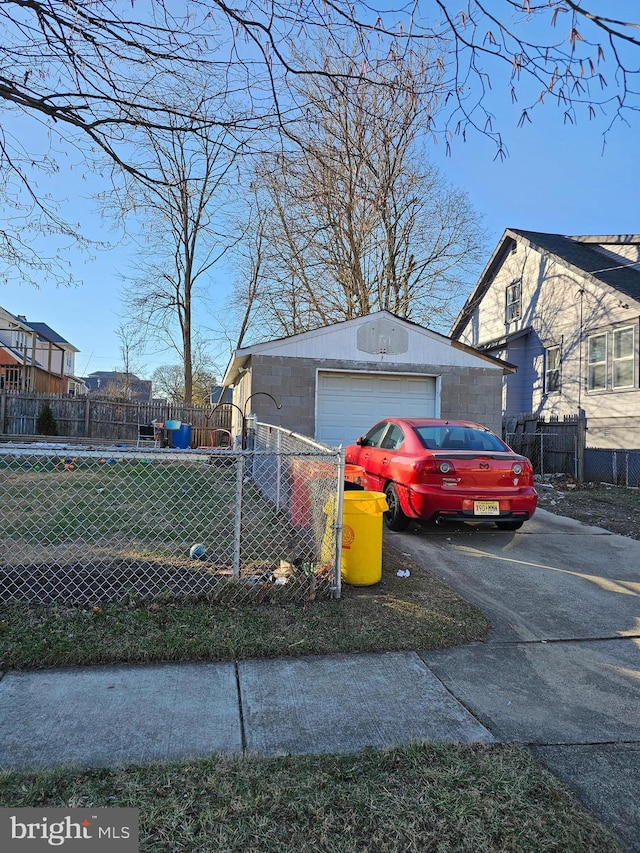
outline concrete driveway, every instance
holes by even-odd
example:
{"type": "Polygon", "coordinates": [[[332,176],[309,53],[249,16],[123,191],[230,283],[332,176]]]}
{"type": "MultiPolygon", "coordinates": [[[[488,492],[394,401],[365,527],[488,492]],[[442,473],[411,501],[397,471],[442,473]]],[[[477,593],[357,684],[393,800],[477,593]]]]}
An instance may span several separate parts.
{"type": "Polygon", "coordinates": [[[640,542],[539,510],[533,520],[516,533],[500,532],[489,526],[450,525],[427,530],[412,527],[406,534],[386,534],[387,541],[443,580],[486,614],[493,626],[486,643],[421,654],[424,661],[452,693],[498,740],[526,744],[540,761],[565,782],[596,815],[619,836],[629,851],[640,851],[640,607],[640,542]]]}

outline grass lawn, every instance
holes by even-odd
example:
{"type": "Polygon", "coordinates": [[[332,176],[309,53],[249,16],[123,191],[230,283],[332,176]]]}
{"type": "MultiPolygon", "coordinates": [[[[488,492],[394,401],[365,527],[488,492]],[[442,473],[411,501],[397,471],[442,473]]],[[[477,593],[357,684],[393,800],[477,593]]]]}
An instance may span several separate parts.
{"type": "MultiPolygon", "coordinates": [[[[14,460],[9,463],[0,461],[0,486],[3,496],[3,521],[2,536],[7,557],[18,563],[33,550],[40,555],[43,547],[47,562],[61,559],[67,553],[82,557],[86,563],[119,557],[188,557],[190,545],[206,540],[214,560],[224,563],[231,559],[237,502],[237,480],[235,467],[208,466],[204,457],[185,464],[159,459],[150,460],[129,454],[120,459],[95,456],[72,457],[71,470],[55,457],[42,457],[41,462],[14,460]]],[[[243,541],[246,559],[261,558],[267,542],[281,557],[288,530],[269,502],[265,501],[252,483],[244,483],[243,541]]]]}
{"type": "Polygon", "coordinates": [[[305,604],[213,606],[203,601],[181,602],[171,599],[140,603],[91,606],[37,605],[19,602],[0,604],[0,668],[25,669],[102,663],[231,660],[238,658],[436,648],[484,639],[490,624],[476,608],[466,603],[444,584],[408,561],[402,554],[385,546],[382,583],[368,587],[343,586],[343,598],[305,604]],[[402,567],[411,570],[410,578],[398,578],[396,572],[402,567]]]}
{"type": "Polygon", "coordinates": [[[134,807],[140,810],[142,853],[216,853],[220,851],[294,853],[319,850],[334,853],[376,853],[383,851],[456,853],[494,851],[580,853],[614,853],[621,848],[551,775],[541,770],[525,750],[508,746],[471,746],[424,744],[386,751],[368,751],[355,755],[232,760],[219,757],[186,763],[79,772],[71,770],[35,773],[0,773],[0,800],[17,808],[31,806],[134,807]]]}
{"type": "MultiPolygon", "coordinates": [[[[237,459],[199,454],[184,462],[160,456],[147,459],[140,453],[113,458],[94,456],[0,458],[0,493],[2,497],[2,527],[0,531],[0,598],[29,596],[38,601],[72,600],[94,605],[110,600],[151,599],[162,594],[201,595],[238,603],[259,602],[266,597],[289,601],[331,597],[334,537],[325,514],[309,504],[310,494],[292,490],[285,465],[280,470],[270,458],[251,461],[250,470],[264,484],[278,482],[265,494],[244,472],[237,459]],[[297,567],[275,584],[274,571],[286,572],[287,565],[297,567]],[[203,543],[201,560],[192,558],[192,546],[203,543]]],[[[338,481],[316,480],[318,505],[322,508],[338,481]]]]}
{"type": "MultiPolygon", "coordinates": [[[[470,851],[518,851],[572,853],[616,853],[616,842],[554,777],[542,769],[526,750],[517,747],[414,744],[402,748],[338,756],[213,758],[182,763],[93,770],[78,768],[36,772],[0,772],[0,803],[13,807],[50,806],[137,807],[141,814],[141,851],[149,853],[217,853],[221,851],[357,853],[387,851],[470,851]]],[[[211,660],[340,652],[436,648],[484,639],[490,625],[481,613],[400,553],[385,545],[382,583],[371,587],[345,587],[342,600],[295,605],[229,606],[159,600],[149,604],[72,607],[11,603],[0,605],[0,668],[28,669],[97,663],[211,660]],[[400,568],[411,570],[408,579],[396,575],[400,568]]]]}

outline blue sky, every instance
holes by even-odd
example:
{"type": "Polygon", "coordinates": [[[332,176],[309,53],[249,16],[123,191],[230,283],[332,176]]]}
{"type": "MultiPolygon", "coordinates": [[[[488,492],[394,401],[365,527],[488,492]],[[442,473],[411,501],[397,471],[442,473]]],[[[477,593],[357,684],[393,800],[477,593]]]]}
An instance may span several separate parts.
{"type": "MultiPolygon", "coordinates": [[[[640,125],[615,127],[603,148],[602,124],[590,124],[586,119],[576,126],[563,125],[562,115],[549,104],[535,114],[533,123],[517,128],[518,109],[510,106],[505,92],[503,104],[499,93],[494,93],[497,116],[510,156],[503,162],[495,159],[491,143],[481,136],[470,136],[466,142],[455,140],[449,158],[441,147],[432,148],[432,158],[453,185],[468,192],[473,206],[483,215],[488,235],[486,261],[506,227],[570,234],[614,234],[639,232],[640,171],[637,160],[640,125]]],[[[28,285],[0,287],[0,305],[15,314],[25,314],[30,320],[46,322],[81,351],[76,358],[77,375],[117,368],[121,362],[115,330],[121,321],[121,274],[127,272],[131,249],[120,247],[108,252],[96,252],[91,259],[69,255],[75,278],[84,282],[76,288],[58,288],[45,282],[39,290],[28,285]]],[[[89,196],[90,184],[79,169],[67,172],[63,169],[60,177],[67,198],[66,210],[71,219],[82,222],[90,237],[110,239],[89,196]]],[[[142,375],[150,375],[156,365],[174,361],[170,354],[154,354],[143,359],[142,375]]],[[[218,304],[212,307],[223,313],[231,276],[221,271],[218,304]]],[[[206,327],[216,327],[215,315],[196,318],[206,327]]],[[[224,343],[213,348],[224,351],[224,343]]],[[[225,356],[218,367],[224,370],[225,356]]]]}
{"type": "Polygon", "coordinates": [[[609,134],[605,145],[601,129],[584,122],[576,126],[564,126],[560,114],[548,110],[535,116],[534,123],[523,128],[507,127],[505,133],[510,156],[503,162],[495,161],[489,143],[478,138],[456,146],[451,157],[437,156],[437,161],[451,180],[469,193],[472,203],[485,217],[493,248],[504,228],[510,227],[567,234],[604,234],[637,233],[640,229],[637,200],[640,187],[640,171],[637,165],[637,156],[640,140],[640,127],[619,126],[609,134]]]}

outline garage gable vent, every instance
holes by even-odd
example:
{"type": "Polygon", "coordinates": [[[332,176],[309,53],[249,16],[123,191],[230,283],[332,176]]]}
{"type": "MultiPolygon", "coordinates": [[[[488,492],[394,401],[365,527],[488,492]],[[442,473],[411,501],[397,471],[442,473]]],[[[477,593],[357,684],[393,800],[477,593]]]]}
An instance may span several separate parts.
{"type": "Polygon", "coordinates": [[[408,351],[409,341],[407,329],[388,320],[381,319],[366,323],[359,327],[357,333],[357,347],[360,351],[372,354],[401,354],[408,351]]]}

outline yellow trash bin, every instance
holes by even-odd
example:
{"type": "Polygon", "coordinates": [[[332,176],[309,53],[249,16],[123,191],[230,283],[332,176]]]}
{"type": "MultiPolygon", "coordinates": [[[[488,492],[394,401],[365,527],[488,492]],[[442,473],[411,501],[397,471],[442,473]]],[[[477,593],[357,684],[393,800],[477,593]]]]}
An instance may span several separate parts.
{"type": "Polygon", "coordinates": [[[379,492],[357,491],[345,491],[343,508],[342,565],[341,576],[345,583],[358,586],[374,585],[382,579],[382,551],[383,513],[389,509],[385,495],[379,492]]]}

